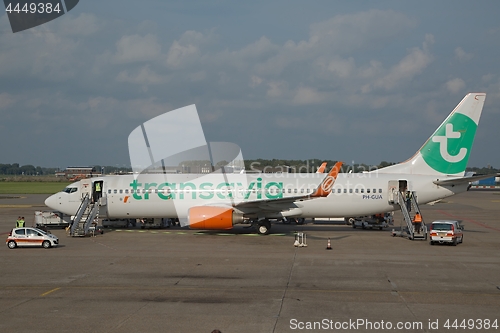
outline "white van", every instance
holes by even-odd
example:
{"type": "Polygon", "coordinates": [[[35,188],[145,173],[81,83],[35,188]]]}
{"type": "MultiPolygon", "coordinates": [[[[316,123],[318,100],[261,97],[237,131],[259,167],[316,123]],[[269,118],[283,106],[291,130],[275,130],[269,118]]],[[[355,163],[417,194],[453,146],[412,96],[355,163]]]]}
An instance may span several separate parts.
{"type": "Polygon", "coordinates": [[[433,245],[439,243],[449,243],[455,246],[459,243],[463,243],[463,226],[461,226],[459,221],[453,220],[438,220],[431,223],[430,229],[430,244],[433,245]]]}

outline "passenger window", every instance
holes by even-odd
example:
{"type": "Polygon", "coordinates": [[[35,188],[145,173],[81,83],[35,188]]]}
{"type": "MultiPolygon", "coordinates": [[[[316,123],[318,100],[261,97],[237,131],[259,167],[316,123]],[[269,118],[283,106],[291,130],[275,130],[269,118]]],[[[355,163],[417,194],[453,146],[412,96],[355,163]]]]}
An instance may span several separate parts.
{"type": "Polygon", "coordinates": [[[108,194],[111,194],[111,189],[108,189],[108,194]]]}
{"type": "Polygon", "coordinates": [[[301,189],[301,193],[304,193],[304,189],[301,189]]]}
{"type": "Polygon", "coordinates": [[[345,190],[342,192],[347,193],[347,189],[343,189],[345,190]]]}
{"type": "Polygon", "coordinates": [[[359,189],[356,188],[355,191],[355,193],[359,193],[359,189]]]}
{"type": "Polygon", "coordinates": [[[363,193],[364,193],[364,189],[361,189],[360,192],[363,193]]]}
{"type": "Polygon", "coordinates": [[[373,189],[373,193],[376,193],[376,189],[373,189]]]}
{"type": "Polygon", "coordinates": [[[125,193],[128,194],[129,193],[129,189],[125,189],[125,193]]]}
{"type": "Polygon", "coordinates": [[[370,193],[370,189],[367,189],[367,193],[370,193]]]}
{"type": "Polygon", "coordinates": [[[349,189],[349,193],[353,193],[353,189],[349,189]]]}
{"type": "Polygon", "coordinates": [[[117,193],[117,189],[114,189],[113,192],[115,195],[117,193]]]}
{"type": "Polygon", "coordinates": [[[292,193],[290,188],[289,190],[288,188],[288,193],[292,193]]]}
{"type": "Polygon", "coordinates": [[[294,189],[294,193],[297,193],[297,189],[294,189]]]}
{"type": "Polygon", "coordinates": [[[122,194],[123,192],[122,188],[121,190],[120,188],[119,193],[122,194]]]}
{"type": "Polygon", "coordinates": [[[339,188],[337,191],[337,193],[339,193],[340,194],[342,190],[339,188]]]}
{"type": "Polygon", "coordinates": [[[18,229],[20,230],[16,230],[15,233],[17,235],[25,235],[25,229],[18,229]]]}
{"type": "Polygon", "coordinates": [[[379,189],[379,193],[382,193],[382,189],[379,189]]]}

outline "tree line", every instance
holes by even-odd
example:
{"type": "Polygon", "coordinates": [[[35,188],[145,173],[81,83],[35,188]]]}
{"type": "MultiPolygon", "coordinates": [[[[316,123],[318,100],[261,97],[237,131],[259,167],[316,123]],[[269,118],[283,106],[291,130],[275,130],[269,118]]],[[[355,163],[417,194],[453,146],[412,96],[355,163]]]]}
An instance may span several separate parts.
{"type": "Polygon", "coordinates": [[[21,166],[17,163],[11,164],[0,164],[0,174],[5,175],[34,175],[32,176],[39,175],[52,175],[56,172],[57,168],[46,168],[38,166],[29,165],[25,165],[21,166]]]}
{"type": "MultiPolygon", "coordinates": [[[[244,161],[246,171],[252,171],[263,170],[266,168],[280,169],[284,171],[300,173],[315,172],[323,162],[327,162],[328,168],[330,168],[338,161],[330,160],[322,160],[318,159],[300,160],[270,159],[250,159],[244,161]]],[[[21,165],[17,163],[11,164],[0,164],[0,175],[24,175],[29,176],[46,175],[52,175],[61,170],[58,168],[50,168],[31,165],[21,165]]],[[[345,163],[342,168],[342,172],[349,172],[352,170],[353,173],[376,170],[396,163],[381,161],[378,165],[356,164],[350,165],[345,163]]],[[[93,166],[97,173],[101,173],[102,167],[106,174],[115,173],[127,173],[133,170],[127,167],[105,166],[95,165],[93,166]]],[[[488,166],[483,168],[475,167],[468,167],[466,171],[472,171],[478,174],[487,174],[500,173],[500,169],[488,166]]],[[[185,161],[179,164],[190,165],[206,165],[209,161],[185,161]]],[[[218,161],[217,166],[228,165],[227,161],[218,161]]]]}

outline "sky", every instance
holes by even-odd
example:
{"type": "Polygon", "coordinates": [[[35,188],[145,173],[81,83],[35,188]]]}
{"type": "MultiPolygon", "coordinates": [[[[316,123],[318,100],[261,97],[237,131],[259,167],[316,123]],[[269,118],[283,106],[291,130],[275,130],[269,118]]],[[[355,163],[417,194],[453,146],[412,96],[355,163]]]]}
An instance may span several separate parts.
{"type": "MultiPolygon", "coordinates": [[[[327,159],[369,164],[403,161],[413,155],[468,92],[487,92],[486,101],[468,166],[500,166],[500,19],[500,4],[496,1],[303,1],[178,1],[82,0],[72,11],[46,24],[13,34],[5,13],[0,14],[0,163],[31,164],[44,167],[58,167],[95,165],[130,166],[127,142],[129,134],[143,123],[168,111],[196,103],[206,140],[210,142],[226,141],[239,145],[245,159],[327,159]]],[[[183,140],[176,131],[164,126],[164,145],[173,145],[183,140]]]]}

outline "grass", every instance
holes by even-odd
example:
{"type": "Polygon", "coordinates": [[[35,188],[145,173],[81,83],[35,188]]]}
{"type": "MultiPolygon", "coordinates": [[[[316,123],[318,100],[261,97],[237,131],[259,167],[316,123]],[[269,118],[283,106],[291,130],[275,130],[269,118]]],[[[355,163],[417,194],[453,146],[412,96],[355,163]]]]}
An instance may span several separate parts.
{"type": "Polygon", "coordinates": [[[52,194],[60,191],[64,189],[71,182],[0,182],[0,194],[52,194]]]}

